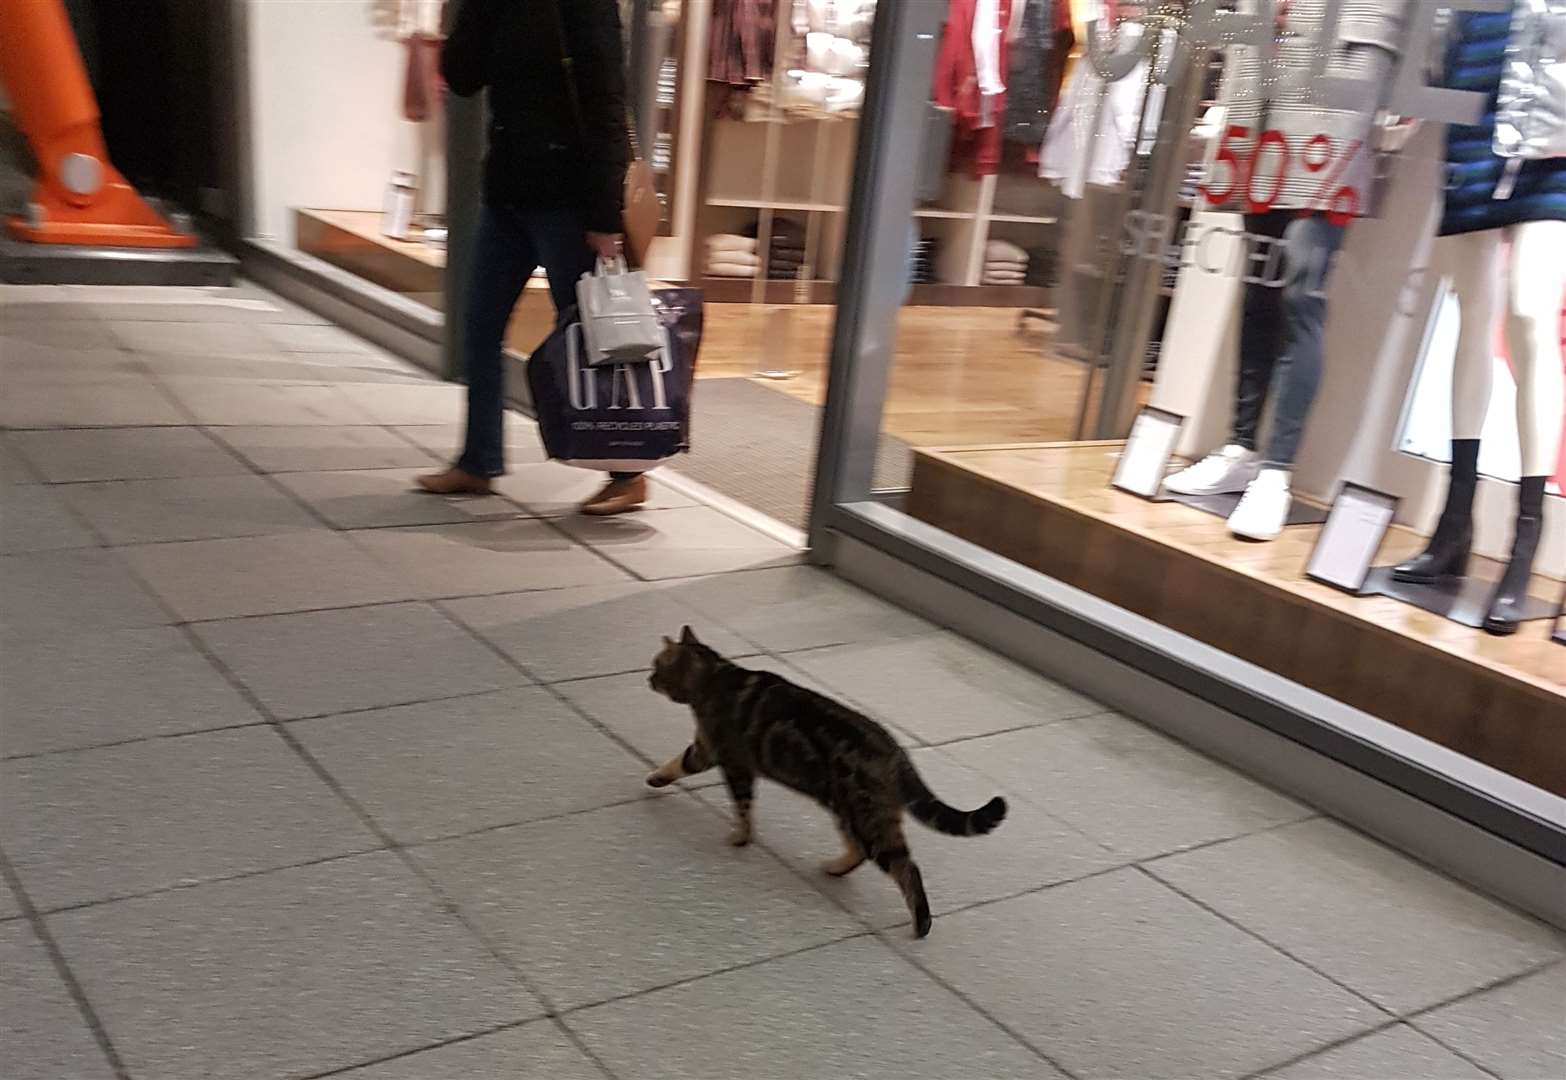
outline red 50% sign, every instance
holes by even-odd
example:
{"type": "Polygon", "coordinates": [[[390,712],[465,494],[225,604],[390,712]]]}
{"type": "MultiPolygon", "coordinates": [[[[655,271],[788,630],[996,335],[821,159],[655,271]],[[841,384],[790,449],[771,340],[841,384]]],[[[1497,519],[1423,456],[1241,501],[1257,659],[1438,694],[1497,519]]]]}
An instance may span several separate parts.
{"type": "Polygon", "coordinates": [[[1259,214],[1271,210],[1281,194],[1297,153],[1306,173],[1324,174],[1309,204],[1300,210],[1301,217],[1322,211],[1333,224],[1344,225],[1357,216],[1361,202],[1360,193],[1341,179],[1364,144],[1356,139],[1340,154],[1327,134],[1315,134],[1296,150],[1280,130],[1264,130],[1251,147],[1246,145],[1252,129],[1242,125],[1228,126],[1217,152],[1216,163],[1227,167],[1222,185],[1205,182],[1198,189],[1209,206],[1223,206],[1242,192],[1246,211],[1259,214]],[[1257,163],[1264,161],[1272,167],[1272,177],[1263,177],[1257,163]],[[1263,190],[1257,191],[1259,179],[1263,190]]]}

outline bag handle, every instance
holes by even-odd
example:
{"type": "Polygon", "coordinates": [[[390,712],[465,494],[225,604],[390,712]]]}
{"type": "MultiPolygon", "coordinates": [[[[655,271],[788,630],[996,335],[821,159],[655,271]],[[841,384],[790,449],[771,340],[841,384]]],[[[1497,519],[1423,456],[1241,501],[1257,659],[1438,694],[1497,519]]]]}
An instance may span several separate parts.
{"type": "MultiPolygon", "coordinates": [[[[568,42],[560,0],[547,0],[546,5],[550,12],[569,104],[579,139],[586,143],[587,131],[575,77],[575,62],[568,42]]],[[[634,124],[627,123],[626,130],[634,160],[642,158],[638,136],[634,124]]]]}

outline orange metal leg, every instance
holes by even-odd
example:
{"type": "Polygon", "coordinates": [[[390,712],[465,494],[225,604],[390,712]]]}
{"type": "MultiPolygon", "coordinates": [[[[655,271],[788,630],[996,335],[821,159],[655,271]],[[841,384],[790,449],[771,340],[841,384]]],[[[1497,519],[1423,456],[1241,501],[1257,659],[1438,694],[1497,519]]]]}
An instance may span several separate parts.
{"type": "Polygon", "coordinates": [[[4,81],[19,127],[28,138],[41,171],[26,216],[8,221],[10,232],[20,239],[41,243],[154,248],[191,247],[197,238],[179,231],[145,202],[109,161],[102,133],[99,110],[62,0],[0,0],[0,81],[4,81]]]}

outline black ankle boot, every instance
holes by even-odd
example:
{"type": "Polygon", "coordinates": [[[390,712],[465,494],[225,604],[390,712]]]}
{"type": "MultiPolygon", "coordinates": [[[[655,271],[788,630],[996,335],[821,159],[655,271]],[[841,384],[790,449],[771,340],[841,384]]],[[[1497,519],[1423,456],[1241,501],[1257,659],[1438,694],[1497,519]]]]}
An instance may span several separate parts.
{"type": "Polygon", "coordinates": [[[1534,560],[1542,533],[1542,501],[1546,477],[1522,477],[1519,490],[1518,511],[1510,560],[1493,597],[1483,627],[1491,634],[1503,636],[1514,634],[1520,625],[1522,608],[1528,598],[1534,560]]]}
{"type": "Polygon", "coordinates": [[[1424,552],[1394,567],[1393,578],[1398,581],[1419,584],[1432,584],[1444,578],[1465,576],[1473,540],[1472,508],[1477,484],[1477,467],[1479,440],[1452,440],[1452,464],[1446,503],[1435,530],[1424,552]]]}

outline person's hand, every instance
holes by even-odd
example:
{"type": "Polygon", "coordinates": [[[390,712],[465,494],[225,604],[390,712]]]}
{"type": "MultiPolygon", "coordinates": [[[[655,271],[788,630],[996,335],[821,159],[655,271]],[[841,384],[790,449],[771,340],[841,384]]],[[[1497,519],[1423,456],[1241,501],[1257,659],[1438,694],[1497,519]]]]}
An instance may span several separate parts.
{"type": "Polygon", "coordinates": [[[599,259],[610,261],[620,257],[622,249],[623,234],[611,233],[587,232],[586,237],[589,246],[599,259]]]}

